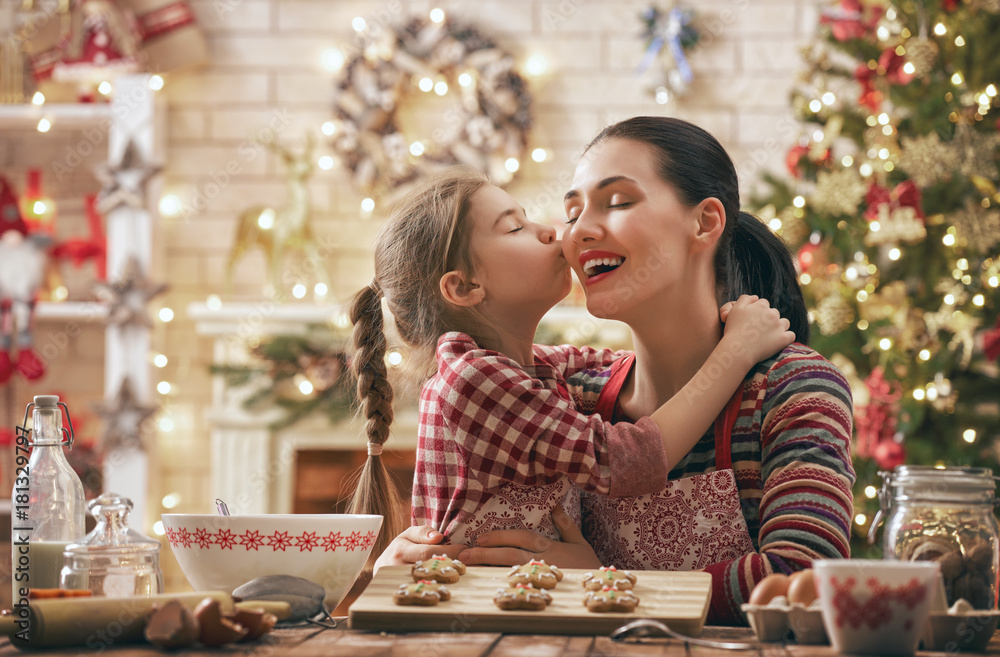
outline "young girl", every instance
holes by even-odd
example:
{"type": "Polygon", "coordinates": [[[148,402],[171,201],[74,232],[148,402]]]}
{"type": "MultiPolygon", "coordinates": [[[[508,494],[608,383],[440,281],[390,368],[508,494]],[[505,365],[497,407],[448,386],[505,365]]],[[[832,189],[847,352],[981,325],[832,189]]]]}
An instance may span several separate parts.
{"type": "MultiPolygon", "coordinates": [[[[623,354],[568,346],[544,347],[531,344],[539,321],[570,289],[570,271],[553,228],[528,221],[521,207],[478,172],[458,167],[432,177],[397,206],[376,240],[374,282],[356,295],[351,311],[356,351],[353,361],[369,444],[369,455],[350,512],[383,514],[386,519],[373,553],[377,555],[400,529],[399,502],[379,457],[391,425],[393,391],[386,378],[382,301],[384,297],[402,339],[415,350],[411,358],[429,358],[436,345],[437,370],[422,389],[412,513],[413,524],[431,524],[454,542],[474,545],[478,533],[501,528],[527,528],[557,537],[549,515],[558,504],[579,519],[579,488],[615,497],[653,493],[665,486],[667,473],[708,428],[753,365],[792,342],[786,321],[763,300],[746,296],[722,310],[727,329],[717,348],[681,394],[636,423],[612,425],[577,411],[565,385],[565,377],[589,368],[605,368],[623,354]]],[[[583,266],[596,277],[615,268],[621,260],[592,252],[583,266]]],[[[647,260],[642,266],[657,268],[664,263],[647,260]]]]}

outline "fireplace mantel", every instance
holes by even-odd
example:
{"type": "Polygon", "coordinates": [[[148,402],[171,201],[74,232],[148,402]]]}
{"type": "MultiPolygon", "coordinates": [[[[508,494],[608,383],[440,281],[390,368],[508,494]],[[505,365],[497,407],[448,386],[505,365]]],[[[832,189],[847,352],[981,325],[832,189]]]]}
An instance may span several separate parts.
{"type": "MultiPolygon", "coordinates": [[[[254,414],[243,409],[242,402],[253,391],[250,386],[229,388],[221,375],[213,380],[211,408],[206,412],[210,427],[211,495],[226,501],[232,512],[244,514],[292,513],[297,451],[318,449],[353,451],[364,449],[363,422],[353,418],[332,426],[325,418],[307,418],[286,429],[274,431],[269,426],[282,415],[278,408],[254,414]]],[[[241,365],[251,362],[247,344],[250,339],[274,335],[303,335],[309,325],[328,325],[345,329],[349,326],[344,307],[297,304],[279,305],[264,302],[196,304],[188,306],[188,316],[195,321],[197,334],[213,338],[213,364],[241,365]]],[[[627,331],[620,323],[593,319],[583,308],[557,307],[542,321],[552,326],[571,327],[585,335],[595,335],[602,344],[620,344],[627,331]]],[[[415,406],[400,405],[397,409],[392,434],[386,444],[386,451],[411,452],[416,449],[418,420],[415,406]]]]}

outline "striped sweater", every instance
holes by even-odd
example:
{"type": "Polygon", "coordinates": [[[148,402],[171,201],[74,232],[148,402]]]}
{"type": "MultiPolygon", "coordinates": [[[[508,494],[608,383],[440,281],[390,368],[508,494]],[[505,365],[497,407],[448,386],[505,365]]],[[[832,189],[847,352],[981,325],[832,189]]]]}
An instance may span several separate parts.
{"type": "MultiPolygon", "coordinates": [[[[743,402],[731,436],[732,461],[744,517],[756,551],[731,561],[714,564],[705,569],[714,577],[709,622],[720,624],[746,623],[740,608],[757,582],[774,571],[788,573],[808,567],[813,559],[849,557],[850,526],[853,515],[852,487],[856,476],[849,456],[852,427],[852,403],[849,385],[836,367],[810,348],[794,343],[772,358],[756,365],[743,382],[743,402]]],[[[714,433],[711,429],[669,473],[671,480],[715,471],[714,433]]],[[[587,371],[576,374],[567,381],[580,409],[592,409],[609,373],[605,371],[587,371]]],[[[588,514],[588,496],[584,495],[584,533],[603,519],[588,514]]]]}

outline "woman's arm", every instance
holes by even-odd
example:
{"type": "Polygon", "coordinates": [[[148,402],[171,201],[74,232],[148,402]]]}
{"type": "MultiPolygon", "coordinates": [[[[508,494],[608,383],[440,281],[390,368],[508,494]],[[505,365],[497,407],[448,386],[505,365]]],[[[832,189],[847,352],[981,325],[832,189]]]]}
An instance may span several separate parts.
{"type": "MultiPolygon", "coordinates": [[[[760,503],[759,551],[734,560],[711,565],[704,570],[713,575],[712,604],[709,615],[710,622],[723,624],[746,623],[739,606],[746,601],[757,582],[773,572],[787,573],[809,567],[814,559],[850,557],[850,529],[853,516],[852,488],[855,477],[850,455],[850,441],[852,426],[852,402],[848,384],[838,369],[813,351],[797,351],[784,353],[767,374],[766,393],[761,410],[761,476],[763,487],[760,503]]],[[[733,434],[734,443],[739,439],[740,429],[733,434]]]]}

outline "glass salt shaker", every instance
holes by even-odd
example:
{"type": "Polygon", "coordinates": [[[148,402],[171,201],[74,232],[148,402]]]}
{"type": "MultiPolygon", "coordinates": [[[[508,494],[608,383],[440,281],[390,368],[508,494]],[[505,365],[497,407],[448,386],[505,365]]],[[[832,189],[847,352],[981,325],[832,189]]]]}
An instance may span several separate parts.
{"type": "Polygon", "coordinates": [[[72,424],[67,406],[55,395],[38,395],[26,408],[24,419],[17,431],[15,455],[16,477],[12,493],[12,572],[14,604],[26,599],[29,589],[58,588],[63,564],[63,553],[67,545],[81,538],[85,532],[84,490],[81,481],[66,459],[62,447],[65,443],[71,450],[74,438],[72,424]],[[69,425],[68,431],[62,425],[63,409],[69,425]],[[31,430],[26,429],[29,412],[32,418],[31,430]]]}
{"type": "Polygon", "coordinates": [[[926,561],[939,561],[949,607],[959,598],[967,600],[975,609],[996,609],[1000,579],[1000,532],[994,511],[997,501],[995,497],[995,479],[991,469],[955,466],[942,467],[903,465],[890,472],[879,472],[884,481],[879,495],[880,506],[869,532],[869,542],[874,543],[879,518],[885,515],[884,556],[888,559],[926,561]]]}
{"type": "Polygon", "coordinates": [[[80,541],[68,546],[65,551],[65,563],[61,575],[62,588],[89,589],[94,596],[118,597],[155,595],[163,591],[164,583],[159,563],[160,543],[128,527],[127,520],[133,504],[128,498],[112,493],[105,493],[89,502],[89,508],[97,523],[95,528],[80,541]]]}

